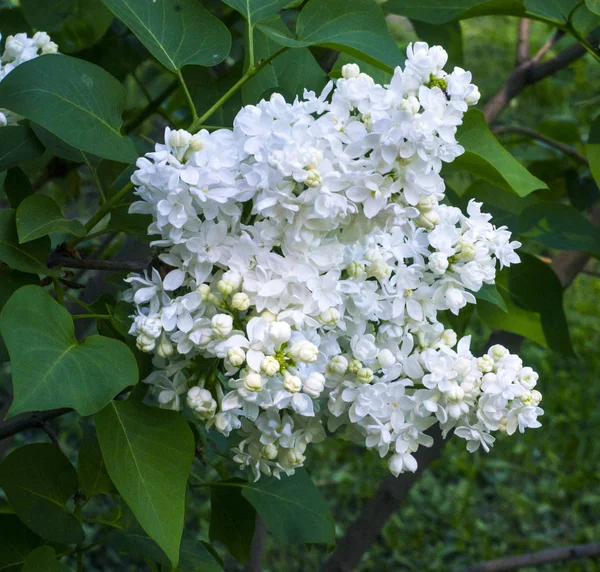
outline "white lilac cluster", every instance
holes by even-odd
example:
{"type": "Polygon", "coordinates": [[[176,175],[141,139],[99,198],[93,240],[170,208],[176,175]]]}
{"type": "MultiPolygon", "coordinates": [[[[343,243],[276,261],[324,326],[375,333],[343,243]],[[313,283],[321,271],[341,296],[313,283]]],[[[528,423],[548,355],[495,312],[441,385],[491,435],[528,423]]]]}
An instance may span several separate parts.
{"type": "Polygon", "coordinates": [[[209,428],[239,437],[234,459],[258,476],[290,473],[304,462],[307,445],[344,426],[346,435],[387,456],[392,474],[417,469],[413,453],[433,440],[424,432],[434,423],[466,440],[468,450],[489,449],[495,431],[513,432],[539,426],[541,394],[534,389],[538,375],[499,345],[477,359],[469,350],[469,337],[460,340],[439,322],[439,311],[458,313],[484,284],[493,284],[497,268],[519,262],[507,228],[495,228],[477,202],[471,200],[466,213],[443,203],[445,187],[440,168],[464,152],[454,137],[467,107],[480,99],[470,73],[456,67],[450,75],[442,71],[448,57],[442,48],[419,43],[409,46],[405,70],[397,67],[388,86],[378,85],[354,64],[343,66],[341,78],[318,95],[310,92],[288,104],[280,94],[240,110],[231,130],[189,132],[166,130],[164,143],[139,160],[132,181],[141,200],[132,205],[131,212],[152,214],[151,233],[162,264],[147,274],[130,276],[126,298],[138,307],[131,330],[141,350],[154,353],[156,369],[146,381],[154,385],[161,406],[178,409],[186,404],[209,428]]]}
{"type": "MultiPolygon", "coordinates": [[[[0,82],[15,68],[23,63],[44,54],[52,54],[57,53],[58,47],[55,43],[51,41],[50,36],[45,32],[36,32],[32,38],[29,38],[26,33],[19,33],[15,35],[9,35],[6,39],[3,53],[0,57],[0,82]]],[[[22,117],[8,110],[0,108],[0,127],[8,125],[16,124],[22,117]]],[[[0,41],[3,39],[0,33],[0,41]]]]}

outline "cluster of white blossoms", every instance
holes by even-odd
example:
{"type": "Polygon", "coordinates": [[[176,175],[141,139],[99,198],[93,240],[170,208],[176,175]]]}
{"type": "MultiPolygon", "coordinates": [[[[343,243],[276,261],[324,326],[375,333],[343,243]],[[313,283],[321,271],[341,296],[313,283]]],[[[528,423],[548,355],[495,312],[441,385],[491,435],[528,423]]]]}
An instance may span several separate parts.
{"type": "MultiPolygon", "coordinates": [[[[19,33],[15,35],[9,35],[6,39],[3,53],[0,57],[0,82],[15,68],[23,63],[44,54],[52,54],[57,53],[58,47],[55,43],[51,41],[50,36],[45,32],[36,32],[32,38],[29,38],[26,33],[19,33]]],[[[0,127],[8,125],[16,124],[22,117],[5,109],[0,108],[0,127]]],[[[0,41],[3,39],[0,33],[0,41]]]]}
{"type": "Polygon", "coordinates": [[[387,456],[392,474],[416,469],[415,450],[433,441],[425,431],[435,423],[467,441],[468,450],[490,449],[493,431],[513,432],[539,426],[541,393],[534,389],[538,375],[503,347],[494,345],[482,358],[471,355],[468,336],[460,340],[440,323],[437,313],[447,310],[457,314],[484,284],[493,284],[497,268],[519,262],[507,228],[495,228],[479,203],[471,200],[466,213],[443,203],[445,187],[440,168],[464,152],[454,136],[469,105],[476,104],[480,95],[468,72],[456,67],[449,75],[442,70],[448,56],[442,48],[419,43],[409,46],[405,70],[397,67],[388,86],[378,85],[354,64],[343,66],[341,78],[318,95],[310,91],[288,104],[280,94],[239,110],[232,130],[190,132],[166,130],[164,143],[139,160],[132,181],[141,200],[132,205],[131,212],[152,214],[150,230],[162,264],[148,273],[129,276],[126,298],[138,307],[131,330],[140,349],[154,354],[155,371],[149,376],[161,405],[175,410],[187,405],[209,427],[238,439],[233,458],[258,476],[290,473],[303,464],[308,443],[323,440],[328,432],[344,428],[344,435],[387,456]]]}

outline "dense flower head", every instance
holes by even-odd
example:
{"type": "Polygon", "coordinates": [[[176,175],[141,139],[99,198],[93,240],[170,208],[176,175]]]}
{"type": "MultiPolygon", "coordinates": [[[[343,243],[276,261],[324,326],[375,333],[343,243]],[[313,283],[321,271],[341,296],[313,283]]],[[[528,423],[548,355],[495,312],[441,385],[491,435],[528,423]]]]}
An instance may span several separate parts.
{"type": "Polygon", "coordinates": [[[503,347],[494,345],[482,358],[471,354],[469,336],[461,340],[438,319],[444,309],[457,314],[485,284],[494,284],[497,269],[519,262],[509,230],[495,227],[476,201],[470,201],[466,213],[446,203],[441,167],[465,152],[454,136],[469,105],[476,104],[480,95],[467,70],[442,71],[448,57],[444,49],[420,42],[409,46],[405,69],[396,68],[389,85],[381,86],[352,63],[343,67],[341,80],[328,84],[320,95],[307,91],[291,104],[278,94],[239,110],[232,130],[190,132],[166,129],[165,142],[139,160],[132,181],[141,200],[132,205],[131,212],[152,214],[151,234],[163,268],[130,276],[126,296],[137,308],[131,330],[141,350],[155,354],[155,370],[149,378],[161,406],[179,410],[185,403],[210,428],[240,437],[233,458],[258,476],[290,473],[304,462],[307,445],[337,430],[388,457],[392,474],[417,469],[413,452],[433,441],[425,431],[435,423],[467,441],[468,450],[490,449],[494,430],[511,434],[538,425],[540,394],[535,388],[537,375],[503,347]]]}
{"type": "MultiPolygon", "coordinates": [[[[7,36],[4,46],[4,51],[0,57],[0,82],[16,67],[25,62],[44,54],[50,54],[57,53],[58,47],[55,43],[51,41],[50,36],[45,32],[35,32],[32,38],[29,38],[25,32],[7,36]]],[[[0,127],[15,124],[22,118],[18,115],[5,109],[0,108],[0,127]]],[[[3,39],[0,33],[0,41],[3,39]]]]}

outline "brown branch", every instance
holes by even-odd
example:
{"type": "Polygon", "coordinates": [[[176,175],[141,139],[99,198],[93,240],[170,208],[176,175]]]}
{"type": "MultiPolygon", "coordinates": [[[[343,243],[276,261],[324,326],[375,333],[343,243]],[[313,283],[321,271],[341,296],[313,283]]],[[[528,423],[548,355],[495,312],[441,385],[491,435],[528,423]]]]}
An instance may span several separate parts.
{"type": "Polygon", "coordinates": [[[570,46],[549,60],[542,62],[532,59],[528,60],[517,67],[500,89],[484,107],[484,115],[490,125],[496,118],[523,89],[567,67],[572,63],[586,54],[586,50],[582,45],[577,43],[570,46]]]}
{"type": "Polygon", "coordinates": [[[524,567],[533,567],[555,562],[584,558],[588,558],[600,555],[600,543],[589,543],[591,544],[576,545],[550,549],[534,553],[508,557],[490,561],[469,567],[463,570],[463,572],[501,572],[515,570],[524,567]]]}
{"type": "Polygon", "coordinates": [[[524,18],[519,20],[516,58],[515,66],[517,67],[530,59],[530,42],[531,20],[524,18]]]}
{"type": "Polygon", "coordinates": [[[543,57],[566,33],[562,30],[557,29],[552,36],[538,51],[532,58],[532,61],[536,63],[540,61],[543,57]]]}
{"type": "Polygon", "coordinates": [[[46,431],[46,422],[50,420],[68,413],[74,410],[67,408],[61,408],[52,410],[21,414],[0,423],[0,440],[2,440],[15,435],[28,429],[38,428],[46,431]]]}
{"type": "Polygon", "coordinates": [[[48,267],[57,267],[98,270],[103,271],[119,271],[121,270],[135,272],[140,272],[148,268],[150,261],[92,260],[75,258],[54,253],[52,253],[47,260],[48,267]]]}
{"type": "Polygon", "coordinates": [[[497,135],[504,134],[519,134],[539,141],[562,152],[564,154],[574,159],[584,165],[588,165],[589,163],[586,157],[581,154],[573,147],[555,140],[533,129],[520,126],[497,126],[492,128],[492,132],[497,135]]]}
{"type": "Polygon", "coordinates": [[[266,534],[266,528],[264,523],[257,513],[255,521],[255,528],[250,549],[249,559],[245,567],[245,572],[261,572],[263,568],[262,563],[264,554],[266,534]]]}

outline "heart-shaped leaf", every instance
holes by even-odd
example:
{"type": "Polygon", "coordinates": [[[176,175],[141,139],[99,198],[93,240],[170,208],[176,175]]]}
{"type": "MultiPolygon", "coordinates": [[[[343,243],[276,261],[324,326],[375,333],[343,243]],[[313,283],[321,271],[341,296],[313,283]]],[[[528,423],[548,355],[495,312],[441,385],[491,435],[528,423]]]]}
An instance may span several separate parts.
{"type": "Polygon", "coordinates": [[[47,546],[43,546],[38,548],[29,554],[21,571],[22,572],[70,572],[70,569],[64,564],[58,561],[54,548],[47,546]]]}
{"type": "Polygon", "coordinates": [[[44,151],[44,147],[30,128],[21,126],[11,126],[2,128],[2,137],[0,137],[0,171],[9,169],[19,164],[20,162],[34,158],[42,155],[44,151]]]}
{"type": "Polygon", "coordinates": [[[14,514],[4,513],[0,513],[0,569],[4,572],[16,572],[20,571],[28,554],[37,548],[42,542],[40,537],[27,528],[19,518],[14,514]]]}
{"type": "Polygon", "coordinates": [[[50,250],[50,240],[46,237],[41,238],[24,245],[19,244],[15,220],[15,210],[11,209],[6,209],[0,212],[0,260],[12,268],[20,271],[37,274],[56,275],[61,275],[61,271],[47,268],[45,262],[50,250]]]}
{"type": "Polygon", "coordinates": [[[117,340],[96,335],[88,337],[81,344],[75,339],[73,322],[68,312],[41,288],[37,286],[25,286],[17,291],[5,305],[0,316],[0,329],[11,358],[14,398],[10,411],[11,415],[30,410],[45,410],[64,407],[72,408],[82,415],[90,415],[100,410],[123,389],[138,382],[137,362],[126,344],[117,340]]]}
{"type": "Polygon", "coordinates": [[[32,186],[28,177],[20,168],[14,167],[6,173],[4,184],[4,189],[11,207],[15,209],[18,208],[19,204],[28,196],[33,194],[32,186]]]}
{"type": "Polygon", "coordinates": [[[465,153],[457,158],[452,164],[452,168],[462,168],[498,186],[513,191],[523,198],[535,190],[547,189],[547,185],[527,171],[497,140],[490,130],[482,112],[476,109],[471,109],[465,114],[462,125],[458,130],[457,139],[465,149],[465,153]]]}
{"type": "Polygon", "coordinates": [[[50,541],[66,544],[80,542],[84,537],[82,529],[74,515],[65,508],[66,501],[76,491],[78,484],[77,473],[68,460],[56,446],[48,443],[36,443],[14,450],[0,465],[0,483],[13,509],[22,521],[37,534],[50,541]]]}
{"type": "Polygon", "coordinates": [[[374,65],[390,70],[404,62],[404,57],[389,31],[381,8],[372,0],[310,0],[304,7],[298,17],[296,27],[296,39],[291,38],[285,33],[266,24],[258,24],[259,29],[281,45],[292,47],[307,47],[313,45],[320,45],[354,55],[374,65]]]}
{"type": "Polygon", "coordinates": [[[72,146],[95,155],[120,162],[128,163],[135,160],[138,154],[131,139],[120,134],[121,118],[125,103],[126,93],[124,87],[105,70],[87,61],[63,55],[46,55],[24,63],[13,70],[0,84],[0,106],[11,110],[41,125],[72,146]]]}
{"type": "Polygon", "coordinates": [[[180,413],[147,406],[131,398],[124,401],[112,402],[95,416],[98,439],[109,475],[123,498],[130,507],[141,526],[165,553],[173,565],[177,566],[184,521],[186,485],[194,455],[194,439],[188,424],[180,413]]]}
{"type": "Polygon", "coordinates": [[[37,194],[32,194],[22,201],[16,211],[16,223],[19,242],[23,244],[55,232],[60,232],[84,237],[86,230],[82,223],[76,220],[69,220],[64,217],[59,205],[49,196],[37,194]]]}
{"type": "Polygon", "coordinates": [[[221,62],[228,55],[231,45],[231,36],[226,26],[209,12],[196,0],[161,0],[157,2],[146,0],[102,0],[109,10],[127,26],[156,58],[168,69],[177,73],[183,66],[192,64],[204,66],[214,66],[221,62]]]}

